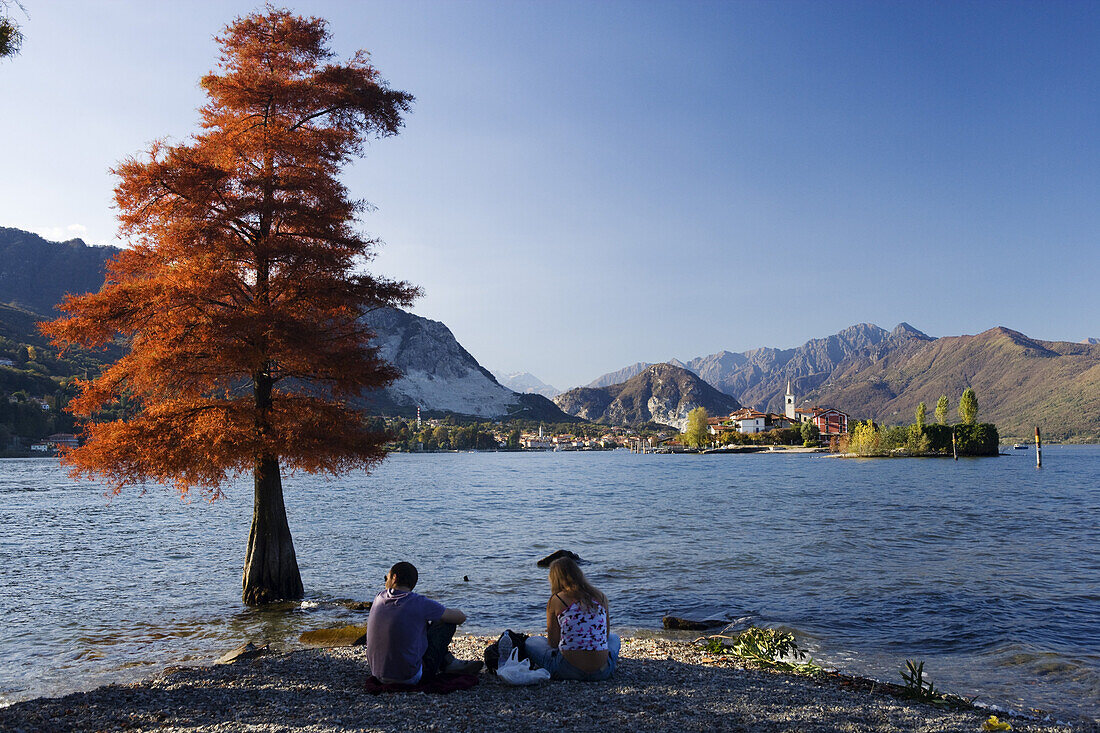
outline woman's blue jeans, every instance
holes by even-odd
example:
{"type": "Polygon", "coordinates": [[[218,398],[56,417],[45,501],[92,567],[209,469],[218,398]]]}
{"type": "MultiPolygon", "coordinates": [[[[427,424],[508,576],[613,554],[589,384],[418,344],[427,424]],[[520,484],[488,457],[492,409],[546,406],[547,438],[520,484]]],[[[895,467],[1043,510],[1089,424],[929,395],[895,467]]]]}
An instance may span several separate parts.
{"type": "Polygon", "coordinates": [[[616,634],[610,634],[608,644],[609,657],[608,662],[603,668],[594,672],[584,672],[566,661],[558,649],[549,646],[548,640],[541,636],[532,636],[527,639],[525,649],[534,664],[549,671],[552,679],[561,680],[597,681],[610,679],[616,668],[621,646],[621,640],[616,634]]]}

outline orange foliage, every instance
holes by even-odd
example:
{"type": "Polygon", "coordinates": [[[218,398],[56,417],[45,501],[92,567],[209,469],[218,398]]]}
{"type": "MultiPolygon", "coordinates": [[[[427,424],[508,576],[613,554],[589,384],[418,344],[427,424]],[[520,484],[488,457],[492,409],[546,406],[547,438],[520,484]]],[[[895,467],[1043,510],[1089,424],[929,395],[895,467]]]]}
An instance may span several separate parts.
{"type": "Polygon", "coordinates": [[[377,243],[354,230],[354,218],[365,206],[351,198],[337,177],[343,165],[361,153],[366,135],[395,135],[413,98],[387,87],[362,51],[344,64],[333,63],[324,22],[273,9],[236,20],[218,40],[222,48],[219,69],[201,79],[210,101],[200,110],[202,130],[183,145],[156,142],[144,157],[128,159],[115,168],[121,234],[132,243],[111,264],[101,291],[67,299],[62,308],[67,315],[42,327],[58,346],[102,347],[121,337],[129,352],[94,381],[85,382],[69,409],[87,420],[84,444],[63,456],[75,475],[105,477],[115,494],[126,485],[148,481],[173,484],[183,495],[197,487],[216,497],[224,481],[274,457],[286,468],[336,473],[380,461],[382,435],[367,431],[353,401],[365,390],[383,387],[399,374],[378,358],[371,334],[356,318],[364,308],[409,304],[419,292],[412,286],[356,272],[377,243]],[[94,415],[127,394],[137,407],[121,421],[95,422],[94,415]]]}

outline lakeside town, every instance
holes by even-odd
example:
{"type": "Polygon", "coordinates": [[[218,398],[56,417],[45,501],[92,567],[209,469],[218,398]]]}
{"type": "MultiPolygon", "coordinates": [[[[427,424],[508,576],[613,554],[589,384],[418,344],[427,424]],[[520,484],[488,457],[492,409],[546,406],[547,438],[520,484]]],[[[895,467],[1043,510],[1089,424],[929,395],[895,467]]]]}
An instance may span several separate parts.
{"type": "Polygon", "coordinates": [[[794,395],[788,383],[784,414],[768,413],[750,408],[742,408],[722,416],[710,416],[700,407],[690,413],[683,430],[653,422],[640,426],[608,426],[595,423],[574,423],[564,430],[561,424],[511,425],[504,423],[488,423],[456,424],[454,416],[423,418],[418,413],[416,419],[392,418],[376,418],[376,429],[386,429],[391,435],[390,449],[417,452],[476,450],[572,451],[627,449],[641,453],[657,452],[666,453],[697,452],[704,444],[712,448],[750,444],[776,446],[812,445],[837,450],[839,439],[848,434],[849,414],[837,409],[817,406],[796,408],[794,395]],[[705,419],[706,440],[688,438],[691,429],[691,414],[705,419]]]}

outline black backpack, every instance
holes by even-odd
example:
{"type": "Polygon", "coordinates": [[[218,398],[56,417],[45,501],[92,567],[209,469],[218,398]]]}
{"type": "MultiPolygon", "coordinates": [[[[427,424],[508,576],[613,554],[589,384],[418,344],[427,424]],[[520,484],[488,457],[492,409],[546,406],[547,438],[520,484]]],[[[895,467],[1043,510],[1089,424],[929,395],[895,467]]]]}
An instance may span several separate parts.
{"type": "Polygon", "coordinates": [[[501,659],[507,659],[515,648],[519,650],[518,659],[522,661],[528,657],[525,647],[527,634],[518,633],[508,629],[499,637],[497,641],[487,647],[484,651],[484,658],[485,666],[491,671],[495,672],[501,659]]]}

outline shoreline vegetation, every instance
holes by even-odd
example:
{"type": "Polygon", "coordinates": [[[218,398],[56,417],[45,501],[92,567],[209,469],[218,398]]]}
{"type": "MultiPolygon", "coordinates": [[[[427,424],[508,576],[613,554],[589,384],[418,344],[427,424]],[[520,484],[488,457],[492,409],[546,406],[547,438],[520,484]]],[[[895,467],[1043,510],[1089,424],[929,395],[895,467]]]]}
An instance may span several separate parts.
{"type": "MultiPolygon", "coordinates": [[[[249,652],[226,663],[195,667],[168,667],[152,679],[53,698],[40,697],[0,708],[0,729],[17,731],[176,730],[203,731],[253,730],[363,731],[430,730],[453,731],[509,730],[520,731],[654,730],[855,731],[980,731],[993,714],[1010,723],[1013,730],[1042,732],[1097,731],[1096,720],[1058,721],[1038,711],[1026,716],[960,702],[933,704],[906,698],[903,686],[824,670],[810,675],[768,667],[710,649],[703,638],[694,642],[637,636],[624,638],[620,666],[612,680],[593,683],[548,682],[532,687],[510,687],[483,671],[475,688],[446,695],[416,693],[369,695],[363,685],[369,675],[364,646],[249,652]]],[[[478,658],[494,637],[457,635],[451,649],[460,658],[478,658]]]]}

